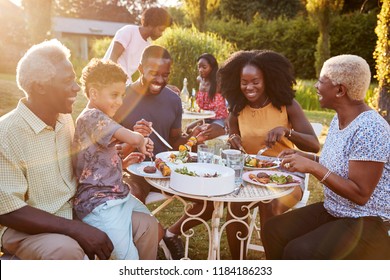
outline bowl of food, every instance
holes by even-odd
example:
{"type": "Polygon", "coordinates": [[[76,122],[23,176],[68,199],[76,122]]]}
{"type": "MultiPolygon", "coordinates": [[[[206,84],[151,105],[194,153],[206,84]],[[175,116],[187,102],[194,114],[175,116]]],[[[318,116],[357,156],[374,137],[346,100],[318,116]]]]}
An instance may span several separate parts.
{"type": "Polygon", "coordinates": [[[229,194],[235,189],[234,176],[234,170],[230,168],[220,165],[204,163],[186,163],[173,168],[172,169],[170,180],[170,187],[175,190],[184,193],[202,196],[213,196],[229,194]]]}

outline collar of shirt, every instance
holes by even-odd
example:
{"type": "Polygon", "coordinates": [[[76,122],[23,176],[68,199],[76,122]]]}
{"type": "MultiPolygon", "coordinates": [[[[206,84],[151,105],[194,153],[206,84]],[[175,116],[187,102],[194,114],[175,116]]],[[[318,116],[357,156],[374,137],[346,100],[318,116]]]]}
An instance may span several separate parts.
{"type": "MultiPolygon", "coordinates": [[[[23,98],[19,100],[17,107],[17,111],[28,124],[36,134],[38,134],[44,130],[44,129],[53,130],[53,128],[45,123],[30,110],[25,104],[25,102],[26,98],[23,98]]],[[[59,114],[59,115],[55,129],[57,131],[61,128],[66,121],[63,114],[59,114]]]]}

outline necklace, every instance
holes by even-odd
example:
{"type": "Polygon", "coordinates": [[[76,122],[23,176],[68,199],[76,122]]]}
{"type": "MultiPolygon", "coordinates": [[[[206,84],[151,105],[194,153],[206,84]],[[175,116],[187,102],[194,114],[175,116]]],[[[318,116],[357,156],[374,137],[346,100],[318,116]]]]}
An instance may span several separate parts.
{"type": "Polygon", "coordinates": [[[256,113],[256,110],[264,107],[268,101],[269,97],[267,96],[265,100],[259,108],[254,108],[250,107],[252,115],[252,117],[255,117],[256,113]]]}
{"type": "Polygon", "coordinates": [[[265,106],[268,101],[268,96],[267,96],[264,102],[261,106],[261,108],[265,106]]]}

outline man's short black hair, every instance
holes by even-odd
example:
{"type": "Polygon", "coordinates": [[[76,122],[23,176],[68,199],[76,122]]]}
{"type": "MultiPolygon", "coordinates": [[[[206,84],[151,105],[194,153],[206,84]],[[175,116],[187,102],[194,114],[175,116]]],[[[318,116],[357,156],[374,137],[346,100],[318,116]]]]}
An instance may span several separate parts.
{"type": "Polygon", "coordinates": [[[172,19],[168,12],[163,8],[157,7],[152,7],[147,9],[142,13],[141,18],[141,22],[142,26],[146,27],[150,26],[155,27],[159,26],[163,26],[170,27],[172,23],[172,19]]]}
{"type": "Polygon", "coordinates": [[[144,64],[147,59],[150,58],[156,58],[167,59],[172,60],[171,56],[167,49],[166,49],[163,47],[156,45],[151,45],[147,47],[143,51],[141,59],[141,63],[144,64]]]}

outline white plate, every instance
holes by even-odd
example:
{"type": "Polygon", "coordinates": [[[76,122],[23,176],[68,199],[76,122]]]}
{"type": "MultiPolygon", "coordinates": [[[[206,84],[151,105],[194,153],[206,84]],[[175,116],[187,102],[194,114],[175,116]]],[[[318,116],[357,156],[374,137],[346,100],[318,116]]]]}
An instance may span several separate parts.
{"type": "MultiPolygon", "coordinates": [[[[157,153],[156,158],[159,158],[168,163],[179,164],[181,164],[184,163],[179,160],[172,161],[172,159],[170,157],[171,154],[173,153],[177,155],[180,152],[178,151],[169,151],[165,152],[157,153]]],[[[197,153],[190,152],[189,155],[193,157],[198,155],[197,154],[197,153]]]]}
{"type": "Polygon", "coordinates": [[[149,162],[142,162],[138,164],[133,164],[131,165],[127,168],[130,173],[140,176],[144,177],[153,178],[169,178],[169,176],[163,176],[161,172],[157,169],[158,170],[154,173],[147,173],[143,171],[144,167],[151,165],[155,166],[153,162],[152,164],[149,160],[149,162]]]}
{"type": "Polygon", "coordinates": [[[302,179],[296,176],[289,173],[276,171],[248,171],[243,174],[243,180],[252,184],[267,187],[289,187],[296,186],[302,184],[302,179]],[[273,175],[275,174],[281,176],[279,175],[289,176],[289,175],[293,177],[293,178],[296,182],[285,184],[279,184],[273,183],[263,184],[256,181],[254,181],[249,178],[249,174],[253,174],[256,175],[261,172],[263,172],[269,175],[273,175]]]}
{"type": "Polygon", "coordinates": [[[260,157],[256,157],[256,155],[254,155],[250,154],[249,156],[253,158],[257,158],[261,160],[264,160],[274,162],[276,163],[276,165],[271,167],[260,167],[262,168],[256,167],[252,167],[246,166],[244,163],[244,169],[251,170],[270,170],[278,168],[280,166],[280,162],[277,161],[277,158],[269,157],[263,157],[265,158],[260,157]]]}
{"type": "Polygon", "coordinates": [[[199,115],[214,115],[215,113],[214,111],[202,110],[204,111],[198,112],[193,112],[185,109],[184,112],[184,113],[188,114],[199,115]]]}

